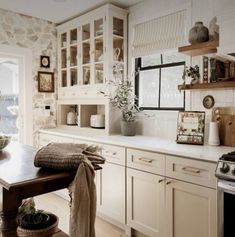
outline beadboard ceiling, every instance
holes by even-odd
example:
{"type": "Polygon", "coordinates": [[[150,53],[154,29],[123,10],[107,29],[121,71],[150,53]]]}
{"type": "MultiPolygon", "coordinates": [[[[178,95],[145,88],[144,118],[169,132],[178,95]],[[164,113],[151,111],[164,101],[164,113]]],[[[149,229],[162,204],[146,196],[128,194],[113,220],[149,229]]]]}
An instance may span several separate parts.
{"type": "Polygon", "coordinates": [[[101,0],[0,0],[0,8],[10,10],[19,13],[43,19],[56,23],[61,23],[67,20],[82,14],[96,7],[108,2],[114,3],[116,5],[126,8],[135,4],[142,0],[113,0],[109,1],[101,0]]]}

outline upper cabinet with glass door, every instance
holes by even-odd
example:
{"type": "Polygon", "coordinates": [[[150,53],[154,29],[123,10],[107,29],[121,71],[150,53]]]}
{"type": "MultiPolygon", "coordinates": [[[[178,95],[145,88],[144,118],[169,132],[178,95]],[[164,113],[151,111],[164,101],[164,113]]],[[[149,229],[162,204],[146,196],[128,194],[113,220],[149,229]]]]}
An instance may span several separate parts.
{"type": "Polygon", "coordinates": [[[123,78],[127,68],[127,11],[110,4],[107,4],[75,19],[58,26],[58,46],[59,58],[58,62],[59,70],[59,90],[64,90],[67,88],[92,88],[104,86],[110,80],[114,78],[123,78]]]}

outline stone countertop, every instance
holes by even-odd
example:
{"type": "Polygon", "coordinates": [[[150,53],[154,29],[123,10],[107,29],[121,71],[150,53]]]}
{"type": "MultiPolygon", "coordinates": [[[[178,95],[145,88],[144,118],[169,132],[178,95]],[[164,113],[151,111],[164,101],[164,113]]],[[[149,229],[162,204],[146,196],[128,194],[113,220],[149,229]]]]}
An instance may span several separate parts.
{"type": "Polygon", "coordinates": [[[144,150],[179,156],[213,162],[217,162],[219,158],[224,154],[235,150],[234,147],[223,146],[195,145],[182,144],[178,144],[174,141],[164,139],[155,137],[146,136],[138,135],[131,137],[124,136],[120,135],[106,135],[98,130],[76,129],[55,128],[51,129],[42,129],[38,131],[40,132],[55,135],[63,136],[85,140],[92,141],[96,143],[102,143],[121,146],[128,148],[142,149],[144,150]]]}

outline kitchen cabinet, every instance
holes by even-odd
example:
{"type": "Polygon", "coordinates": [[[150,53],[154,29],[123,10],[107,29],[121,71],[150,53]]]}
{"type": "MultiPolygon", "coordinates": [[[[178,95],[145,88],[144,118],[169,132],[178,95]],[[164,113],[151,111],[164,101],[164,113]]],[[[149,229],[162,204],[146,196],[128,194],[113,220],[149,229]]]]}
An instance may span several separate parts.
{"type": "Polygon", "coordinates": [[[125,202],[125,167],[107,162],[102,166],[102,170],[98,171],[97,176],[97,192],[98,196],[97,201],[97,209],[99,214],[106,216],[119,223],[125,225],[125,209],[126,211],[125,202]]]}
{"type": "Polygon", "coordinates": [[[126,193],[126,189],[125,185],[126,180],[125,155],[125,148],[117,146],[102,144],[98,144],[102,149],[100,154],[105,157],[106,161],[104,165],[102,165],[102,169],[97,174],[97,181],[98,205],[97,207],[100,214],[113,219],[115,221],[124,226],[126,222],[126,207],[125,203],[126,193]]]}
{"type": "MultiPolygon", "coordinates": [[[[69,95],[75,93],[76,98],[81,98],[82,94],[77,95],[79,88],[90,88],[105,89],[105,85],[110,80],[118,76],[123,77],[126,72],[127,54],[127,11],[118,7],[109,4],[105,5],[79,17],[63,24],[57,27],[58,31],[58,75],[59,79],[58,98],[63,100],[65,94],[68,99],[69,95]]],[[[92,97],[96,98],[97,94],[92,94],[92,97]]]]}
{"type": "Polygon", "coordinates": [[[165,204],[164,177],[128,168],[127,171],[127,225],[134,229],[139,231],[150,237],[163,237],[165,229],[165,204]]]}
{"type": "MultiPolygon", "coordinates": [[[[97,172],[95,179],[97,190],[97,212],[99,216],[122,228],[129,228],[142,233],[146,236],[151,237],[217,237],[217,201],[216,180],[214,174],[216,164],[212,162],[197,160],[191,158],[169,155],[152,151],[148,151],[132,148],[127,148],[122,146],[98,143],[102,148],[101,154],[106,158],[106,162],[103,166],[103,169],[97,172]]],[[[65,135],[61,136],[48,133],[39,132],[39,142],[40,146],[45,145],[51,141],[69,141],[82,143],[95,144],[92,141],[68,137],[65,135]]]]}
{"type": "Polygon", "coordinates": [[[217,236],[216,198],[216,191],[217,190],[189,183],[184,182],[177,180],[173,179],[166,181],[166,204],[167,213],[166,220],[167,226],[166,231],[167,229],[166,237],[213,237],[217,236]]]}

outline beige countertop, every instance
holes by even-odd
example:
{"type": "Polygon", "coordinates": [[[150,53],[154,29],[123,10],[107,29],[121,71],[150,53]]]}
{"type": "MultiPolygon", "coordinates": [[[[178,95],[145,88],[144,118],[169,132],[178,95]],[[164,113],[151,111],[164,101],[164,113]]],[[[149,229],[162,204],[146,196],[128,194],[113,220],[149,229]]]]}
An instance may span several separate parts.
{"type": "Polygon", "coordinates": [[[217,162],[219,158],[224,154],[235,150],[234,147],[221,146],[197,145],[177,144],[175,141],[154,137],[138,135],[131,137],[124,136],[120,135],[106,135],[102,132],[98,130],[76,129],[56,128],[51,129],[43,129],[38,131],[49,134],[69,137],[77,139],[88,140],[97,143],[102,143],[116,145],[125,147],[130,148],[134,148],[141,149],[149,151],[158,152],[171,155],[187,157],[197,159],[213,162],[217,162]]]}

